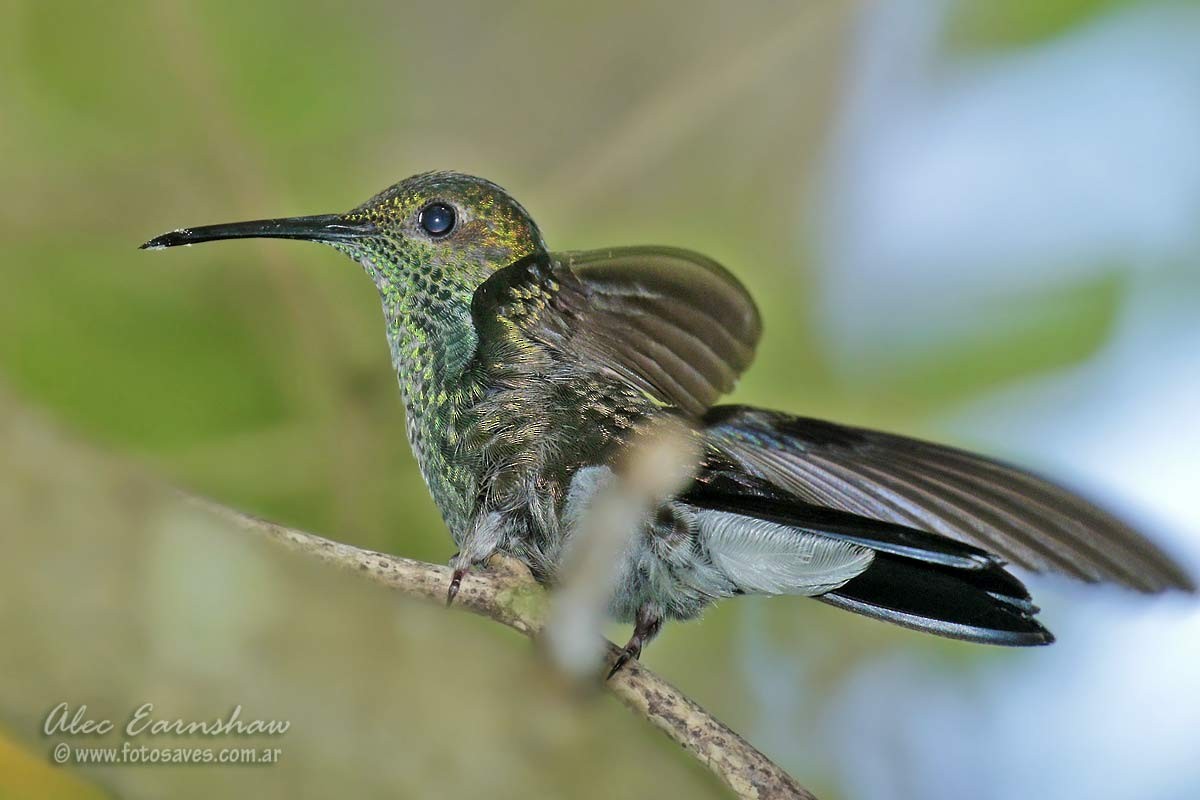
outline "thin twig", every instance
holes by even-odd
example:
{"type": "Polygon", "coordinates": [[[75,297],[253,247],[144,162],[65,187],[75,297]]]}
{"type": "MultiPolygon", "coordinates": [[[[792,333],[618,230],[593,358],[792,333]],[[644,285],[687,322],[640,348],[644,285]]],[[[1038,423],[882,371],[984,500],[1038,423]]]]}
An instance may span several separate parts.
{"type": "MultiPolygon", "coordinates": [[[[723,780],[740,797],[761,800],[815,800],[814,795],[750,744],[685,695],[639,663],[631,662],[605,684],[625,705],[647,719],[723,780]]],[[[271,523],[203,499],[195,502],[239,527],[296,551],[359,574],[410,597],[444,604],[451,573],[448,567],[370,551],[271,523]]],[[[493,559],[487,571],[467,574],[453,605],[491,619],[531,637],[537,637],[544,625],[547,607],[546,594],[523,565],[511,558],[493,559]]],[[[618,648],[610,642],[608,646],[610,658],[617,654],[618,648]]]]}

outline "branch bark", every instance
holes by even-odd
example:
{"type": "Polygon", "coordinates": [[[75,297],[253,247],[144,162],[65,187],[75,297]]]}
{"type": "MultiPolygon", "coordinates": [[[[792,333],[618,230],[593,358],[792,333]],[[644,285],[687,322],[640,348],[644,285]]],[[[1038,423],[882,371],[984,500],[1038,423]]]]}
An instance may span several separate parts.
{"type": "MultiPolygon", "coordinates": [[[[757,800],[815,800],[815,796],[753,746],[681,692],[638,662],[631,662],[605,684],[628,708],[644,717],[714,773],[740,797],[757,800]]],[[[243,529],[289,549],[354,572],[407,596],[444,604],[451,573],[448,567],[366,550],[279,525],[194,497],[196,503],[243,529]]],[[[491,619],[534,639],[544,628],[547,606],[545,590],[536,583],[525,567],[512,558],[493,559],[485,573],[469,573],[463,581],[453,606],[491,619]]],[[[618,653],[616,645],[608,641],[610,658],[618,653]]]]}

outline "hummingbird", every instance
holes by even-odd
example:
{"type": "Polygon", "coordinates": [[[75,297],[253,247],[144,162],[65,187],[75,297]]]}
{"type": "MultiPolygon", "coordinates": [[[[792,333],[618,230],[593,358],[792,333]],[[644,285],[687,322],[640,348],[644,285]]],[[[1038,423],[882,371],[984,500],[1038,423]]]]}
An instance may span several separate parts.
{"type": "Polygon", "coordinates": [[[1178,563],[1117,517],[1061,486],[1010,464],[931,442],[743,405],[717,405],[751,362],[762,331],[761,316],[748,292],[731,273],[707,256],[674,247],[640,246],[569,252],[550,251],[531,215],[507,192],[487,180],[455,172],[430,172],[404,179],[347,213],[269,219],[180,229],[149,240],[143,250],[238,238],[296,239],[326,244],[358,262],[380,293],[391,359],[406,412],[406,434],[424,479],[455,543],[448,602],[466,574],[500,552],[524,562],[538,581],[553,586],[567,547],[593,500],[619,477],[623,457],[648,427],[665,420],[683,426],[699,454],[684,487],[647,510],[614,566],[609,614],[634,629],[608,675],[639,656],[667,620],[690,620],[715,601],[736,595],[797,595],[919,631],[991,645],[1044,645],[1052,642],[1027,589],[1010,567],[1120,584],[1143,593],[1196,587],[1178,563]]]}

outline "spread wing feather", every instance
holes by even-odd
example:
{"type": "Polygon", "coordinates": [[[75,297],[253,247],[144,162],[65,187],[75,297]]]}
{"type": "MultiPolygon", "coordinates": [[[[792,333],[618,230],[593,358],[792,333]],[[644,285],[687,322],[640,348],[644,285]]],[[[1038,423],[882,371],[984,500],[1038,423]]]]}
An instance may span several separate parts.
{"type": "Polygon", "coordinates": [[[717,263],[693,252],[665,247],[634,247],[609,250],[536,255],[496,272],[474,294],[472,309],[482,358],[493,363],[520,357],[528,346],[555,348],[565,361],[592,370],[612,373],[661,401],[697,417],[730,389],[751,360],[762,329],[757,309],[743,286],[717,263]]]}
{"type": "Polygon", "coordinates": [[[742,592],[801,594],[868,616],[931,633],[983,643],[1020,646],[1039,645],[1053,641],[1053,636],[1035,619],[1037,612],[1024,585],[1005,568],[998,558],[962,541],[898,524],[812,504],[710,450],[693,484],[677,500],[691,508],[698,520],[699,544],[714,565],[742,592]]]}
{"type": "Polygon", "coordinates": [[[724,454],[751,473],[806,502],[932,532],[977,546],[1008,561],[1033,570],[1064,573],[1088,581],[1113,581],[1149,593],[1172,587],[1194,591],[1192,580],[1176,563],[1128,525],[1071,492],[1021,469],[956,449],[903,437],[740,406],[719,406],[705,414],[709,437],[724,454]]]}

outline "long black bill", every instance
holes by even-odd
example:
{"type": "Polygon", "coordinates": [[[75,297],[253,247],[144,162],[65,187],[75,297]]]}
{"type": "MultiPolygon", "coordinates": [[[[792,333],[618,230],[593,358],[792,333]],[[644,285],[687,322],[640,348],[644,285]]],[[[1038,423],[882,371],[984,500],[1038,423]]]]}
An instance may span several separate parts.
{"type": "Polygon", "coordinates": [[[323,242],[339,242],[350,241],[371,235],[377,230],[374,223],[368,221],[348,220],[341,214],[307,216],[250,221],[179,229],[156,237],[142,245],[139,249],[159,249],[219,240],[246,238],[265,238],[292,239],[323,242]]]}

